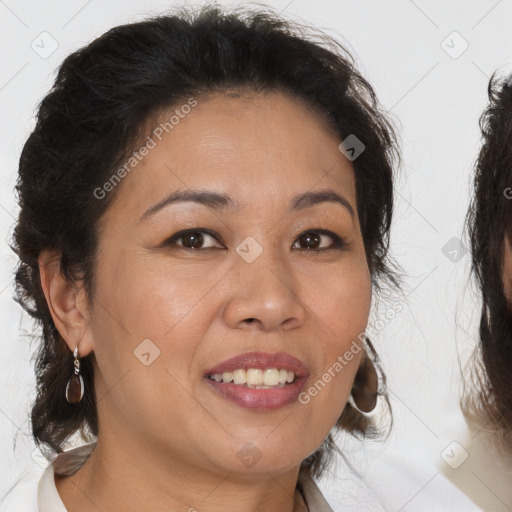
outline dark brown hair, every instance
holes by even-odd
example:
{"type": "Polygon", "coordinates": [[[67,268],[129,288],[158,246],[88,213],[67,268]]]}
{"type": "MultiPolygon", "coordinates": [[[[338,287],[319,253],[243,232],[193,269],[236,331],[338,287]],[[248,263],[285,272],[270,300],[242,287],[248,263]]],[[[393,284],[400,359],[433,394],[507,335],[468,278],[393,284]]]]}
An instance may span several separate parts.
{"type": "MultiPolygon", "coordinates": [[[[206,7],[194,12],[183,8],[174,13],[114,28],[66,58],[60,67],[53,87],[40,104],[35,128],[26,142],[20,158],[17,188],[21,210],[15,230],[13,247],[20,259],[16,275],[16,299],[42,327],[42,341],[36,358],[37,396],[31,414],[33,434],[37,444],[45,443],[58,453],[71,434],[85,428],[95,436],[99,430],[93,383],[93,353],[81,359],[81,369],[86,385],[85,398],[77,405],[68,404],[63,394],[72,368],[72,355],[54,325],[40,285],[38,257],[43,249],[55,249],[60,255],[61,272],[69,281],[82,281],[91,303],[94,299],[94,277],[98,221],[119,192],[120,185],[100,202],[93,194],[131,154],[147,120],[191,97],[200,100],[201,95],[241,90],[261,92],[280,91],[301,100],[325,116],[342,141],[353,133],[366,146],[364,151],[354,162],[358,214],[373,286],[377,290],[384,281],[396,285],[398,281],[388,262],[388,242],[393,206],[393,166],[399,158],[394,128],[379,106],[372,87],[355,69],[351,57],[341,45],[328,37],[279,18],[271,11],[238,9],[229,13],[217,7],[206,7]]],[[[375,431],[370,421],[348,404],[336,425],[355,434],[370,434],[375,431]]],[[[303,463],[313,474],[320,474],[334,443],[330,435],[325,444],[303,463]]],[[[375,352],[370,354],[378,365],[375,352]]]]}
{"type": "Polygon", "coordinates": [[[476,164],[474,183],[474,193],[467,216],[467,223],[472,249],[472,269],[481,292],[482,304],[479,331],[480,344],[471,377],[476,384],[476,392],[467,393],[463,401],[463,408],[467,417],[488,429],[498,431],[504,440],[512,447],[512,304],[506,299],[503,283],[504,245],[507,235],[512,236],[512,84],[510,79],[503,79],[494,74],[489,83],[488,90],[489,104],[480,119],[482,143],[476,164]]]}

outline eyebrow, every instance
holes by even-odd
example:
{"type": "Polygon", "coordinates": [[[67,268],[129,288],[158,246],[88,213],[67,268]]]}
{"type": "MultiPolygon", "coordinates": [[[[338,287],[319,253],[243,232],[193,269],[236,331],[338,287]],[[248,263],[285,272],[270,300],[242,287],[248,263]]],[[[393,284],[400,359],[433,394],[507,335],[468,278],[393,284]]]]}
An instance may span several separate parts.
{"type": "MultiPolygon", "coordinates": [[[[189,190],[182,191],[175,191],[145,211],[139,220],[140,222],[156,213],[171,204],[179,202],[193,202],[201,204],[216,210],[231,210],[235,211],[239,209],[239,204],[228,195],[206,190],[189,190]]],[[[354,209],[346,198],[331,189],[324,189],[322,190],[302,193],[294,197],[291,202],[291,210],[298,211],[324,202],[337,203],[346,208],[353,218],[355,214],[354,209]]]]}

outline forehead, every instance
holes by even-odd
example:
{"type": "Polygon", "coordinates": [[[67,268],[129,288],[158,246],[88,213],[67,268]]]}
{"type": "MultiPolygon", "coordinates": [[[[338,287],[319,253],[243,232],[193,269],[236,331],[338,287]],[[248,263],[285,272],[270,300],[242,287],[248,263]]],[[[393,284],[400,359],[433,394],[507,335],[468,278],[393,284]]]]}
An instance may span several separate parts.
{"type": "Polygon", "coordinates": [[[215,94],[198,97],[193,108],[180,111],[179,105],[165,112],[150,124],[143,140],[151,148],[129,173],[120,193],[124,207],[128,207],[130,202],[140,204],[141,209],[172,190],[203,187],[228,193],[236,197],[239,204],[255,202],[287,202],[287,198],[310,189],[332,187],[355,201],[355,183],[352,165],[339,151],[340,138],[324,119],[301,101],[281,93],[250,94],[234,97],[224,94],[215,94]],[[174,115],[171,125],[169,121],[177,109],[181,115],[174,115]]]}

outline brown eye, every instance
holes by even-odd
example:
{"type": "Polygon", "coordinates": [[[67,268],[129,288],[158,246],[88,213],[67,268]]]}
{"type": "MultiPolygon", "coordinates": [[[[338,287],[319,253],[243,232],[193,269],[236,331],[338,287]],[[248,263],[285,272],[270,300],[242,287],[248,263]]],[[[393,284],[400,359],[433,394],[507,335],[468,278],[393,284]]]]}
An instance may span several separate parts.
{"type": "Polygon", "coordinates": [[[315,249],[319,247],[320,243],[320,237],[318,234],[312,233],[306,233],[301,235],[298,239],[299,243],[300,244],[302,248],[309,249],[315,249]]]}
{"type": "Polygon", "coordinates": [[[203,235],[199,232],[191,232],[181,236],[183,246],[189,248],[198,249],[202,247],[203,241],[203,235]]]}
{"type": "Polygon", "coordinates": [[[300,234],[293,246],[295,248],[302,250],[312,250],[321,251],[331,249],[346,249],[346,242],[336,234],[326,230],[319,229],[304,232],[300,234]],[[331,244],[327,243],[330,238],[331,244]]]}
{"type": "Polygon", "coordinates": [[[200,228],[192,229],[181,231],[175,234],[163,244],[170,247],[174,246],[178,248],[187,249],[198,251],[208,249],[226,248],[221,244],[219,243],[220,237],[215,232],[200,228]]]}

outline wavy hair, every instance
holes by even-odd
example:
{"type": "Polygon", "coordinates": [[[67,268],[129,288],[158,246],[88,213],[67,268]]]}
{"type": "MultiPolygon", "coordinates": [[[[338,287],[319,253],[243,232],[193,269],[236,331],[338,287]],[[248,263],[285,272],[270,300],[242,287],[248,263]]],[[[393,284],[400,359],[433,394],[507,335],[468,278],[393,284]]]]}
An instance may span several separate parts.
{"type": "Polygon", "coordinates": [[[512,449],[512,297],[507,298],[504,287],[504,250],[507,237],[512,241],[512,76],[507,79],[499,77],[494,73],[488,85],[489,103],[480,119],[482,142],[475,168],[474,189],[466,220],[472,251],[472,271],[480,290],[482,302],[479,330],[479,345],[470,377],[476,385],[476,392],[466,394],[463,400],[463,409],[467,417],[489,430],[496,431],[507,445],[512,449]]]}

